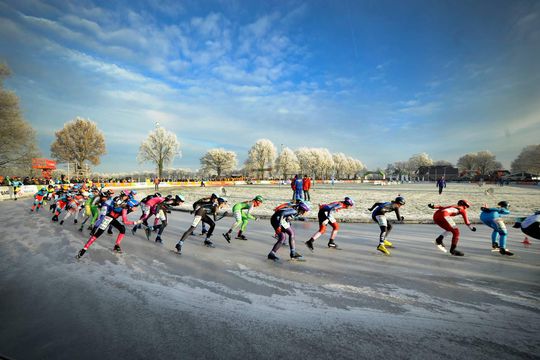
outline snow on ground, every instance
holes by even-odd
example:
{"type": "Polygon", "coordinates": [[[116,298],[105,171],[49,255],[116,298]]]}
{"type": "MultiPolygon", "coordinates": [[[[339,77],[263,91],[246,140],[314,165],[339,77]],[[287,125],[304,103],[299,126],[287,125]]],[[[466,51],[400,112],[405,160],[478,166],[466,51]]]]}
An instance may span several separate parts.
{"type": "MultiPolygon", "coordinates": [[[[440,196],[434,183],[424,184],[399,184],[383,186],[367,184],[354,184],[318,185],[311,191],[311,202],[313,211],[306,218],[316,219],[319,204],[340,200],[347,196],[352,196],[357,205],[352,209],[339,212],[336,217],[344,221],[365,222],[371,222],[371,215],[367,209],[376,202],[393,200],[398,195],[405,196],[407,203],[400,211],[405,218],[405,222],[418,223],[431,223],[433,212],[426,204],[432,203],[446,205],[456,204],[459,199],[468,199],[473,205],[468,213],[472,222],[479,222],[480,207],[485,203],[490,207],[494,207],[501,200],[509,201],[512,214],[509,218],[516,216],[527,216],[540,208],[540,186],[504,186],[486,185],[449,183],[447,187],[440,196]]],[[[262,185],[244,185],[224,188],[231,207],[236,202],[248,200],[258,194],[262,195],[266,200],[263,206],[255,209],[254,214],[259,215],[270,216],[274,207],[292,198],[292,191],[289,185],[278,186],[262,185]]],[[[197,187],[168,190],[163,190],[163,194],[174,193],[183,193],[186,197],[186,205],[182,206],[183,209],[191,209],[191,204],[198,199],[210,195],[213,191],[222,196],[221,188],[209,187],[205,188],[197,187]]],[[[457,217],[456,222],[461,222],[457,217]]]]}

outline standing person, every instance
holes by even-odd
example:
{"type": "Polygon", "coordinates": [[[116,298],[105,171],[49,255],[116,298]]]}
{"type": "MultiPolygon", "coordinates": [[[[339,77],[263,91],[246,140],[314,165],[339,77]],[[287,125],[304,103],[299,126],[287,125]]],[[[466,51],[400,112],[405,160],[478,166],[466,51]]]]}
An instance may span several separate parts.
{"type": "Polygon", "coordinates": [[[14,197],[14,200],[17,200],[17,193],[19,192],[20,188],[23,184],[22,183],[18,178],[14,178],[11,183],[12,185],[14,197]]]}
{"type": "Polygon", "coordinates": [[[513,227],[521,229],[523,233],[533,238],[540,240],[540,211],[536,211],[534,214],[529,216],[521,221],[516,222],[513,227]]]}
{"type": "Polygon", "coordinates": [[[310,210],[308,205],[303,202],[299,202],[299,203],[290,207],[283,207],[277,208],[271,218],[271,224],[274,229],[277,236],[277,240],[267,258],[271,260],[278,261],[277,251],[285,242],[287,234],[288,236],[290,251],[290,258],[293,260],[298,260],[302,261],[304,260],[303,256],[296,251],[295,246],[295,234],[290,221],[296,216],[305,214],[310,210]]]}
{"type": "Polygon", "coordinates": [[[502,217],[506,215],[510,214],[509,207],[509,203],[506,201],[500,201],[497,208],[488,208],[486,203],[481,209],[480,220],[486,225],[493,229],[491,238],[492,240],[492,250],[495,251],[498,249],[500,254],[510,256],[514,255],[512,252],[508,251],[506,247],[507,231],[506,226],[502,217]]]}
{"type": "Polygon", "coordinates": [[[459,215],[462,216],[465,223],[472,232],[476,231],[476,228],[471,225],[467,215],[467,210],[470,206],[470,203],[466,200],[459,200],[457,205],[445,206],[430,204],[428,206],[429,208],[438,210],[433,214],[433,219],[436,224],[445,230],[442,234],[437,237],[435,241],[439,249],[444,252],[447,251],[443,242],[444,236],[452,234],[452,242],[450,250],[450,253],[455,256],[464,256],[463,252],[456,250],[457,245],[459,241],[460,232],[452,217],[459,215]]]}
{"type": "Polygon", "coordinates": [[[346,209],[354,205],[353,199],[349,197],[345,197],[343,201],[338,201],[327,204],[320,205],[318,215],[319,225],[319,229],[309,240],[305,242],[306,245],[313,253],[314,249],[313,242],[325,233],[328,223],[332,228],[332,232],[327,247],[337,249],[338,247],[334,241],[336,236],[339,229],[339,224],[334,217],[334,213],[342,209],[346,209]]]}
{"type": "Polygon", "coordinates": [[[249,220],[257,220],[251,213],[254,207],[260,206],[263,202],[263,197],[260,195],[256,195],[252,200],[248,201],[241,202],[234,205],[232,209],[235,222],[230,228],[227,232],[222,234],[229,243],[231,239],[230,235],[235,229],[241,225],[240,229],[237,234],[236,239],[247,240],[244,234],[243,234],[246,230],[249,220]]]}
{"type": "Polygon", "coordinates": [[[295,185],[294,190],[295,188],[295,200],[303,200],[303,181],[301,177],[297,175],[296,174],[295,181],[295,185]]]}
{"type": "Polygon", "coordinates": [[[374,222],[378,223],[380,230],[379,244],[377,248],[381,252],[386,255],[390,255],[390,253],[386,247],[392,248],[393,244],[387,240],[387,236],[388,236],[392,229],[392,225],[387,221],[386,217],[386,213],[395,212],[397,221],[403,221],[404,217],[400,215],[399,210],[401,206],[405,205],[405,200],[402,196],[397,196],[394,201],[381,203],[380,202],[376,203],[370,208],[367,210],[372,211],[372,218],[374,222]]]}
{"type": "Polygon", "coordinates": [[[304,198],[306,201],[310,201],[310,196],[309,191],[311,187],[311,179],[306,175],[304,175],[303,182],[303,188],[304,198]]]}
{"type": "Polygon", "coordinates": [[[299,175],[295,175],[293,179],[291,179],[291,183],[292,195],[292,200],[294,203],[296,196],[296,180],[298,176],[299,175]]]}
{"type": "Polygon", "coordinates": [[[155,179],[154,177],[154,181],[155,189],[153,190],[158,191],[159,189],[160,180],[157,176],[155,179]]]}
{"type": "MultiPolygon", "coordinates": [[[[195,212],[194,220],[190,227],[184,232],[181,238],[175,246],[175,248],[178,254],[182,254],[182,247],[185,241],[193,232],[197,226],[201,222],[209,224],[209,229],[207,233],[203,244],[208,247],[215,247],[212,241],[209,240],[212,235],[215,227],[215,221],[218,221],[217,216],[217,211],[225,205],[227,201],[223,198],[219,197],[216,201],[208,201],[200,205],[195,212]],[[208,216],[213,215],[213,219],[208,216]]],[[[220,219],[225,216],[224,214],[220,219]]]]}
{"type": "Polygon", "coordinates": [[[443,191],[443,187],[444,188],[446,187],[446,183],[444,175],[437,180],[436,185],[438,187],[439,191],[439,195],[441,195],[443,191]]]}

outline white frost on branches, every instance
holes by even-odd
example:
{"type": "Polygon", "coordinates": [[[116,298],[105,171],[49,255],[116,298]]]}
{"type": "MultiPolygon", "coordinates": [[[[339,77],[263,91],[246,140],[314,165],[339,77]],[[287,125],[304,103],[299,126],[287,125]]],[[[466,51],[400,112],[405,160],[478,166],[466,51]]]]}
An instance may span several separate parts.
{"type": "Polygon", "coordinates": [[[162,177],[163,167],[169,165],[174,160],[175,156],[180,155],[180,143],[174,133],[168,131],[161,127],[158,127],[152,131],[146,139],[140,146],[139,153],[137,158],[139,162],[144,162],[149,161],[155,163],[158,168],[158,177],[162,177]]]}

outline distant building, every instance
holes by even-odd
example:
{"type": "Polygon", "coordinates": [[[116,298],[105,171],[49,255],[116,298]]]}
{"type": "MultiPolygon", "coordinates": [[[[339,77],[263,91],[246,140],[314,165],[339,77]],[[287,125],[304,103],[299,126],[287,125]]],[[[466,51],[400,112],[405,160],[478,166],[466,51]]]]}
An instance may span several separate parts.
{"type": "Polygon", "coordinates": [[[422,166],[418,169],[417,176],[420,179],[426,181],[437,181],[440,177],[444,176],[447,181],[455,180],[459,177],[459,173],[458,168],[448,165],[436,165],[432,166],[422,166]]]}

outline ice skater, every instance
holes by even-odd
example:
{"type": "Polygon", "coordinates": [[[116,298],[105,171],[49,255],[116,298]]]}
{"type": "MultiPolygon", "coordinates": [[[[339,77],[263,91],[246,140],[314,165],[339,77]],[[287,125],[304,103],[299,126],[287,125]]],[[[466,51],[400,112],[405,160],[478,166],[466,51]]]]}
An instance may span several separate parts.
{"type": "Polygon", "coordinates": [[[251,200],[238,203],[234,205],[232,209],[234,218],[235,218],[235,223],[231,226],[227,232],[222,234],[229,244],[231,239],[230,235],[234,230],[240,226],[236,239],[247,240],[247,238],[244,234],[246,230],[249,220],[258,220],[250,213],[254,208],[260,206],[263,202],[263,198],[261,195],[257,195],[251,200]]]}
{"type": "Polygon", "coordinates": [[[328,244],[329,248],[337,249],[338,247],[335,241],[339,228],[339,223],[335,220],[334,214],[342,209],[347,209],[354,206],[354,202],[352,198],[346,196],[343,201],[338,201],[327,204],[320,205],[318,215],[319,229],[309,240],[305,242],[306,245],[313,253],[314,249],[313,242],[321,236],[321,235],[325,233],[328,223],[332,228],[332,230],[328,244]]]}
{"type": "Polygon", "coordinates": [[[275,231],[275,235],[277,240],[267,258],[274,261],[278,261],[280,259],[277,255],[278,250],[285,242],[287,235],[288,237],[290,252],[290,258],[293,260],[298,260],[302,261],[304,260],[303,256],[296,251],[295,244],[295,235],[294,230],[291,224],[291,220],[297,216],[305,214],[310,210],[308,205],[303,202],[288,207],[283,207],[276,209],[270,220],[272,226],[275,231]]]}
{"type": "Polygon", "coordinates": [[[536,211],[534,214],[527,217],[526,218],[516,222],[513,227],[516,228],[520,228],[522,232],[526,235],[536,239],[540,240],[540,211],[536,211]]]}
{"type": "Polygon", "coordinates": [[[443,240],[446,235],[452,234],[452,241],[450,249],[450,253],[455,256],[463,256],[464,253],[456,249],[459,240],[460,232],[452,217],[459,215],[462,216],[465,223],[472,232],[476,231],[476,227],[472,227],[467,215],[467,210],[471,205],[469,201],[465,200],[459,200],[457,205],[443,206],[431,204],[427,205],[432,209],[436,209],[433,218],[434,222],[445,231],[436,238],[435,242],[439,249],[444,252],[447,252],[443,240]]]}
{"type": "Polygon", "coordinates": [[[400,215],[400,208],[405,205],[405,200],[402,196],[398,196],[393,201],[381,203],[380,202],[376,203],[370,208],[367,210],[372,211],[372,220],[378,224],[380,228],[380,232],[379,243],[377,250],[381,252],[386,255],[390,255],[390,251],[386,247],[392,248],[393,244],[387,240],[387,238],[392,229],[392,225],[387,221],[386,214],[390,212],[395,212],[396,217],[398,221],[403,221],[404,217],[400,215]]]}
{"type": "Polygon", "coordinates": [[[480,220],[486,225],[493,229],[491,237],[492,241],[492,250],[496,251],[498,250],[501,255],[513,256],[511,255],[515,255],[506,248],[506,242],[508,233],[506,226],[502,217],[506,215],[510,214],[509,207],[509,203],[506,201],[499,201],[498,207],[488,208],[486,203],[481,209],[480,220]]]}
{"type": "Polygon", "coordinates": [[[215,202],[210,200],[200,205],[195,212],[195,216],[193,222],[189,228],[185,231],[175,247],[178,254],[182,254],[182,247],[185,241],[194,231],[199,223],[202,222],[209,225],[209,229],[206,234],[206,237],[203,244],[208,247],[215,247],[213,243],[210,239],[213,233],[215,226],[215,222],[223,218],[226,214],[222,215],[218,220],[217,215],[218,210],[225,206],[228,201],[224,198],[218,197],[215,202]],[[213,219],[209,216],[212,215],[213,219]]]}
{"type": "Polygon", "coordinates": [[[101,216],[88,241],[76,256],[78,260],[86,253],[89,248],[105,231],[110,225],[114,226],[119,232],[113,248],[113,252],[121,253],[122,251],[120,247],[121,242],[125,235],[125,225],[137,225],[143,222],[142,220],[132,221],[128,221],[127,214],[132,212],[138,204],[135,200],[129,199],[127,194],[121,191],[120,195],[113,199],[108,199],[102,203],[101,210],[101,216]],[[123,224],[118,221],[121,216],[123,224]]]}

